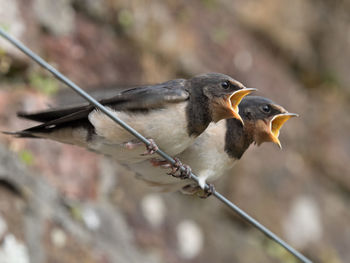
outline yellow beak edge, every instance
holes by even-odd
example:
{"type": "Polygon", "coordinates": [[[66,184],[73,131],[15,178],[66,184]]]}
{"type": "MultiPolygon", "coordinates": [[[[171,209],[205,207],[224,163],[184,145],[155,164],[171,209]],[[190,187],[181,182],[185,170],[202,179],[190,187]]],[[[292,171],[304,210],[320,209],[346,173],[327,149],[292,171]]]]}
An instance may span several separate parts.
{"type": "Polygon", "coordinates": [[[271,121],[270,124],[270,133],[271,141],[278,145],[281,150],[282,148],[281,144],[278,138],[280,133],[280,130],[285,122],[291,118],[293,117],[297,117],[300,115],[293,113],[282,113],[284,114],[279,114],[274,116],[271,121]]]}
{"type": "Polygon", "coordinates": [[[252,92],[257,90],[258,89],[250,88],[245,88],[235,91],[229,98],[229,100],[231,104],[232,112],[235,118],[236,118],[241,121],[242,124],[245,124],[244,123],[240,115],[239,114],[239,109],[238,105],[239,105],[243,98],[252,92]]]}

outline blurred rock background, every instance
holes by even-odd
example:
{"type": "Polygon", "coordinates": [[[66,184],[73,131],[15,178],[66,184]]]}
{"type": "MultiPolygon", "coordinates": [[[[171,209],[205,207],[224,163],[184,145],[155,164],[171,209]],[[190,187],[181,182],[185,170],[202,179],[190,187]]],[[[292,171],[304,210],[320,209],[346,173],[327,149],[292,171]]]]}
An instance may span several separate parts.
{"type": "MultiPolygon", "coordinates": [[[[272,144],[251,147],[243,158],[229,174],[215,185],[218,190],[285,240],[316,262],[347,262],[350,257],[350,214],[349,210],[350,188],[350,120],[349,116],[350,84],[350,3],[344,0],[281,0],[197,0],[193,1],[151,0],[0,0],[0,26],[25,43],[83,88],[95,92],[108,87],[160,82],[178,77],[187,77],[204,72],[220,72],[230,75],[284,106],[290,111],[300,113],[300,118],[289,121],[282,130],[280,138],[284,147],[282,151],[272,144]]],[[[45,262],[152,262],[297,262],[292,256],[242,220],[213,198],[202,200],[177,193],[166,194],[154,192],[134,178],[132,173],[110,160],[79,148],[47,141],[16,139],[0,134],[0,263],[45,262]]],[[[18,130],[34,124],[15,117],[17,110],[31,111],[43,109],[50,105],[67,104],[81,99],[0,38],[0,130],[18,130]]]]}

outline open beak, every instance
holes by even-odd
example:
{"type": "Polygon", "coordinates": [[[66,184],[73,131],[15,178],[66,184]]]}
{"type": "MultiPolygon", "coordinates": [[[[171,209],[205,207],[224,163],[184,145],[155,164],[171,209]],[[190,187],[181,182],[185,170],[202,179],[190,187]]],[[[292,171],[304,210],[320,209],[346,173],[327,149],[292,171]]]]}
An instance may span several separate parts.
{"type": "Polygon", "coordinates": [[[229,100],[230,106],[232,110],[233,117],[241,121],[242,124],[244,124],[242,119],[240,115],[239,114],[239,108],[238,106],[243,98],[252,92],[257,90],[258,89],[250,88],[245,88],[236,91],[229,96],[229,100]]]}
{"type": "Polygon", "coordinates": [[[284,114],[279,114],[274,116],[271,121],[270,124],[270,137],[272,142],[276,143],[279,147],[281,149],[282,147],[280,142],[278,138],[279,136],[280,130],[285,122],[291,118],[293,117],[297,117],[300,115],[293,113],[282,113],[284,114]]]}

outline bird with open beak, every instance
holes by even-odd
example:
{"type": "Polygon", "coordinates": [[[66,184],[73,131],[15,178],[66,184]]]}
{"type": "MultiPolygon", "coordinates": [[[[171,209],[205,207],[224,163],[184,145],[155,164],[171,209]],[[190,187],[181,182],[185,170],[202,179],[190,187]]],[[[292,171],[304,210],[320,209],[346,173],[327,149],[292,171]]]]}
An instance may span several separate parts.
{"type": "Polygon", "coordinates": [[[114,114],[149,139],[156,141],[157,145],[153,144],[144,152],[143,144],[126,131],[107,116],[92,105],[81,105],[49,110],[35,113],[19,113],[20,117],[42,122],[43,124],[19,132],[9,133],[19,137],[44,138],[88,148],[93,151],[107,155],[123,163],[130,163],[139,162],[146,159],[159,147],[170,155],[175,155],[180,153],[193,143],[195,139],[206,129],[211,122],[217,122],[223,119],[233,118],[243,122],[238,113],[238,106],[242,98],[255,89],[246,89],[242,84],[226,75],[217,73],[211,73],[196,76],[188,80],[182,79],[171,80],[161,84],[144,86],[128,89],[111,98],[99,101],[114,114]]]}
{"type": "Polygon", "coordinates": [[[136,172],[138,178],[142,179],[150,185],[158,188],[163,191],[174,191],[181,190],[186,193],[194,193],[204,188],[206,183],[211,183],[222,175],[234,165],[236,161],[240,159],[244,153],[252,143],[259,145],[265,142],[272,142],[281,147],[279,138],[280,129],[287,120],[298,115],[287,111],[281,106],[264,97],[254,96],[246,96],[239,105],[239,112],[245,124],[236,119],[229,119],[210,124],[204,133],[198,137],[194,143],[183,152],[177,156],[179,160],[191,166],[192,172],[198,176],[200,189],[197,184],[188,179],[180,180],[164,174],[164,170],[153,166],[161,166],[164,168],[169,168],[165,161],[154,159],[151,162],[147,161],[130,165],[127,167],[136,172]]]}

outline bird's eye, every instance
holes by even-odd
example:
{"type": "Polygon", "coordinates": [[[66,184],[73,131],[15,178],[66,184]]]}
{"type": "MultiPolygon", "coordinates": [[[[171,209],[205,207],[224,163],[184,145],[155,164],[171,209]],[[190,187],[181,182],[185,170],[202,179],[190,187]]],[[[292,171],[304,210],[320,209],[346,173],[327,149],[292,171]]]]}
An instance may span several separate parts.
{"type": "Polygon", "coordinates": [[[230,85],[229,81],[224,81],[226,82],[221,83],[222,88],[227,89],[231,86],[230,85]]]}
{"type": "Polygon", "coordinates": [[[271,111],[271,107],[268,105],[264,105],[262,108],[263,111],[267,113],[269,113],[271,111]]]}

